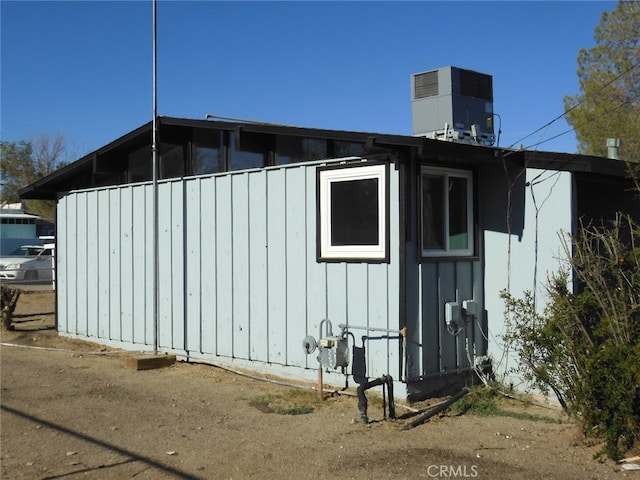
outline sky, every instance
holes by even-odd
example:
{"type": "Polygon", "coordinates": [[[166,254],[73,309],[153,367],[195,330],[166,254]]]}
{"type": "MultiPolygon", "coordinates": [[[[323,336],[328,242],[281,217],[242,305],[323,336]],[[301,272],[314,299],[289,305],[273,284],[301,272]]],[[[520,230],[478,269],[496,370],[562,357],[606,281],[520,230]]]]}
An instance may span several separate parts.
{"type": "MultiPolygon", "coordinates": [[[[493,76],[494,112],[499,115],[500,147],[522,144],[525,148],[572,153],[578,150],[574,134],[563,118],[531,135],[564,112],[563,96],[580,94],[576,63],[580,49],[594,47],[594,31],[603,12],[615,9],[615,1],[393,1],[316,2],[182,1],[157,0],[157,114],[202,120],[208,114],[306,127],[405,135],[412,135],[410,75],[451,65],[493,76]]],[[[1,42],[0,85],[0,140],[5,141],[31,140],[42,135],[64,135],[73,160],[95,150],[153,119],[153,43],[152,0],[110,1],[0,1],[1,42]]]]}

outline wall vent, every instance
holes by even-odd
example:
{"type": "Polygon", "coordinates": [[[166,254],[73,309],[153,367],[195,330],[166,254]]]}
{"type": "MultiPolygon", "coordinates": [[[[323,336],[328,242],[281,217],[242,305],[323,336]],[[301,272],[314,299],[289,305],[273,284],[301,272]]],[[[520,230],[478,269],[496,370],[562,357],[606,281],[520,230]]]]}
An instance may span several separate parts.
{"type": "Polygon", "coordinates": [[[414,98],[419,99],[439,95],[438,84],[438,71],[433,71],[415,75],[414,83],[414,98]]]}
{"type": "Polygon", "coordinates": [[[468,70],[459,69],[460,90],[459,94],[463,96],[493,101],[492,82],[492,78],[491,76],[468,70]]]}

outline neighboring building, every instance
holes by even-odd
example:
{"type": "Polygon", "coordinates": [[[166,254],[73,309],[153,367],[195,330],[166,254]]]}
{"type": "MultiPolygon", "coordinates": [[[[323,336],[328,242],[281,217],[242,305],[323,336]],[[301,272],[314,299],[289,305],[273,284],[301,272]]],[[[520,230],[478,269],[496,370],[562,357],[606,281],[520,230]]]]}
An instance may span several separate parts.
{"type": "Polygon", "coordinates": [[[22,204],[3,204],[0,208],[0,255],[7,255],[14,250],[22,245],[35,244],[43,245],[43,241],[39,237],[45,235],[53,235],[53,223],[45,220],[38,216],[26,213],[22,204]]]}
{"type": "MultiPolygon", "coordinates": [[[[158,198],[159,291],[158,330],[154,331],[153,304],[154,191],[151,156],[152,126],[151,122],[20,191],[23,198],[57,199],[57,312],[59,333],[132,350],[153,350],[156,333],[160,350],[186,358],[233,365],[313,381],[319,362],[302,347],[307,335],[322,336],[321,321],[329,318],[337,335],[339,324],[348,324],[349,346],[364,347],[367,377],[389,374],[397,381],[396,394],[416,398],[450,391],[469,379],[475,359],[489,354],[508,382],[509,355],[499,341],[505,325],[500,291],[508,287],[514,294],[539,288],[562,254],[558,234],[575,232],[580,219],[608,219],[622,207],[639,216],[624,161],[549,152],[504,150],[482,145],[493,133],[470,128],[467,143],[408,136],[302,128],[247,122],[212,121],[159,117],[160,148],[158,198]],[[406,327],[406,343],[398,332],[406,327]]],[[[327,383],[344,385],[343,372],[325,373],[327,383]]]]}

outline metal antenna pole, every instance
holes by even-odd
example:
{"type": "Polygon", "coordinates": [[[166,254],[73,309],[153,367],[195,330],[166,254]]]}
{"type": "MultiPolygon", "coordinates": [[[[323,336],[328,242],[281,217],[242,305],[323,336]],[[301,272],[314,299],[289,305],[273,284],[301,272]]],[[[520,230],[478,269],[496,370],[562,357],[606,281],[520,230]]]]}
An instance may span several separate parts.
{"type": "Polygon", "coordinates": [[[158,207],[158,138],[157,99],[157,15],[156,0],[152,0],[153,34],[153,57],[152,65],[153,73],[152,77],[153,89],[153,108],[152,131],[152,174],[153,184],[152,188],[153,192],[153,318],[154,340],[154,355],[158,355],[159,345],[159,323],[158,319],[159,285],[158,273],[159,253],[158,238],[159,234],[158,207]]]}

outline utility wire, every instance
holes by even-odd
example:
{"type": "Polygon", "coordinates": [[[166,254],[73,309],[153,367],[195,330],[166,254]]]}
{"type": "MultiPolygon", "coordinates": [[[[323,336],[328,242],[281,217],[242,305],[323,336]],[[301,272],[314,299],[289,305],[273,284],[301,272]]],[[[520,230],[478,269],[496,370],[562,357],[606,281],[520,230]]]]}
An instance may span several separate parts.
{"type": "MultiPolygon", "coordinates": [[[[640,61],[639,61],[623,72],[618,75],[608,82],[599,87],[595,92],[587,97],[586,94],[583,99],[568,109],[563,113],[557,116],[542,126],[517,141],[512,143],[507,149],[511,149],[515,145],[519,143],[546,128],[565,116],[570,112],[578,107],[594,96],[598,94],[603,90],[639,66],[640,66],[640,61]]],[[[537,145],[544,142],[539,142],[537,145]]]]}
{"type": "MultiPolygon", "coordinates": [[[[592,123],[597,120],[603,116],[609,115],[620,108],[640,98],[640,92],[629,99],[623,101],[617,105],[607,110],[601,115],[592,119],[586,123],[587,125],[592,123]]],[[[548,142],[568,133],[575,131],[575,127],[566,130],[549,138],[536,143],[525,147],[527,150],[540,145],[544,143],[548,142]]]]}
{"type": "MultiPolygon", "coordinates": [[[[604,112],[603,115],[608,115],[614,111],[637,98],[640,98],[640,93],[631,98],[604,112]]],[[[526,147],[527,150],[533,147],[536,147],[545,142],[550,141],[560,136],[575,130],[575,128],[571,128],[563,132],[548,139],[526,147]]],[[[572,162],[576,158],[581,155],[579,153],[571,154],[570,158],[555,169],[559,170],[572,162]]],[[[530,182],[532,184],[548,170],[548,166],[552,163],[550,160],[543,169],[543,171],[530,182]]],[[[587,125],[595,121],[601,117],[597,117],[586,123],[587,125]]]]}

